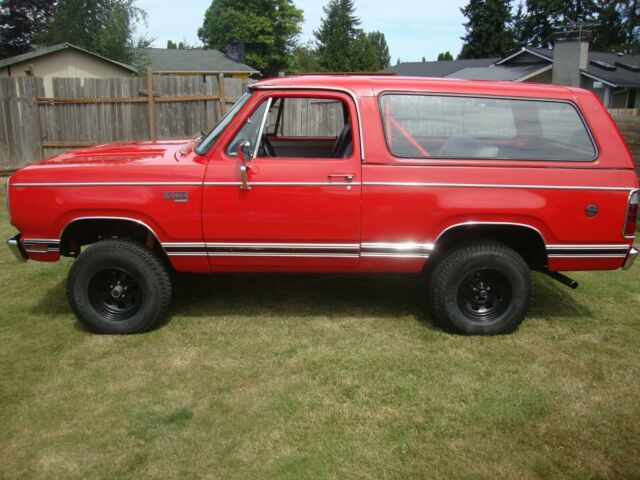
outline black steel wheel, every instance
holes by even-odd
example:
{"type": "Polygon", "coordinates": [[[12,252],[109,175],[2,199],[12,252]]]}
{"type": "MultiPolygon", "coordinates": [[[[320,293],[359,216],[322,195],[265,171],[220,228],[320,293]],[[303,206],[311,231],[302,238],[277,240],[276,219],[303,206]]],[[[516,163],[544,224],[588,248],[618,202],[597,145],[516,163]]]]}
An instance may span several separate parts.
{"type": "Polygon", "coordinates": [[[100,333],[127,334],[142,332],[150,329],[165,315],[170,301],[172,288],[167,268],[158,255],[139,243],[128,239],[112,239],[98,242],[87,247],[72,265],[67,281],[67,294],[71,308],[81,323],[93,331],[100,333]]]}
{"type": "Polygon", "coordinates": [[[501,243],[490,241],[477,241],[464,244],[452,250],[435,264],[430,280],[429,289],[432,310],[435,317],[446,329],[459,333],[474,335],[492,335],[508,333],[516,329],[526,315],[532,295],[532,288],[529,268],[521,256],[512,249],[501,243]]]}
{"type": "Polygon", "coordinates": [[[466,316],[478,322],[490,322],[500,316],[507,310],[512,298],[512,293],[511,286],[505,275],[498,271],[490,269],[484,268],[472,272],[463,279],[458,288],[458,307],[464,312],[466,316]]]}
{"type": "Polygon", "coordinates": [[[127,320],[134,316],[140,308],[143,302],[143,295],[142,290],[137,280],[127,271],[121,268],[106,268],[96,273],[91,279],[88,284],[88,294],[90,302],[94,309],[104,317],[110,320],[119,321],[127,320]]]}

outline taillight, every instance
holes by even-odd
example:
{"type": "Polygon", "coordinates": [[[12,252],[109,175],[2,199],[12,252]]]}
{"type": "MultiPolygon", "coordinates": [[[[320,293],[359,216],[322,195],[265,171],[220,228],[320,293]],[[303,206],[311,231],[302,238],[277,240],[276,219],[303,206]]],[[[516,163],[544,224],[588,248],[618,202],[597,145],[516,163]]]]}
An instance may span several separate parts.
{"type": "Polygon", "coordinates": [[[624,236],[634,238],[636,230],[636,225],[638,218],[638,207],[640,200],[640,190],[636,189],[631,192],[628,203],[627,208],[627,212],[624,231],[624,236]]]}

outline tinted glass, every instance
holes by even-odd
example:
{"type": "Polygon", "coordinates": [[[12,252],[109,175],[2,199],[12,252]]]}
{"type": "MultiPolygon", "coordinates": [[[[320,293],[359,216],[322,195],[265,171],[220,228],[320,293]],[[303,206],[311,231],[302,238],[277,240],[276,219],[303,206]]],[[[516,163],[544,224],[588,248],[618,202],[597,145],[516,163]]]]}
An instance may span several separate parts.
{"type": "Polygon", "coordinates": [[[381,114],[388,146],[393,155],[406,158],[484,158],[526,160],[592,161],[596,153],[590,137],[582,120],[575,108],[570,103],[495,98],[397,94],[384,94],[380,100],[381,114]]]}

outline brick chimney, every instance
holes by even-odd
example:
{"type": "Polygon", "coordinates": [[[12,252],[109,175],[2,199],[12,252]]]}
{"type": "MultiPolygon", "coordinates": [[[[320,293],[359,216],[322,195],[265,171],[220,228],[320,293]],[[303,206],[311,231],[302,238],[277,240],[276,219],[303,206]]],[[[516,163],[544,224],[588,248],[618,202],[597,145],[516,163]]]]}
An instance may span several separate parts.
{"type": "Polygon", "coordinates": [[[583,31],[574,31],[556,34],[555,38],[553,66],[552,83],[578,87],[580,86],[580,70],[586,68],[588,64],[589,43],[592,37],[592,31],[581,30],[583,31]]]}
{"type": "Polygon", "coordinates": [[[244,63],[245,42],[234,40],[229,43],[226,47],[225,55],[229,58],[235,61],[240,63],[244,63]]]}

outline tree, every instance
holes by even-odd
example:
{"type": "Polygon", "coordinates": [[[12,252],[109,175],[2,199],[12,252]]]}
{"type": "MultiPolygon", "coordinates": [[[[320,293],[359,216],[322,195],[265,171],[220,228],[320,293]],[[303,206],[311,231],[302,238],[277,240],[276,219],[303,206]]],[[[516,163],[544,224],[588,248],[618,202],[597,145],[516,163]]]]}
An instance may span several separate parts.
{"type": "Polygon", "coordinates": [[[53,16],[45,26],[43,31],[36,36],[36,41],[46,45],[50,45],[67,42],[96,53],[113,60],[129,63],[135,62],[136,49],[149,44],[147,39],[135,36],[136,26],[140,23],[146,24],[146,13],[135,5],[135,0],[58,0],[53,16]]]}
{"type": "Polygon", "coordinates": [[[510,6],[511,0],[471,0],[461,11],[468,20],[464,25],[467,33],[462,39],[464,43],[459,58],[464,59],[494,57],[503,57],[512,51],[514,45],[512,32],[508,27],[511,17],[510,6]]]}
{"type": "Polygon", "coordinates": [[[245,62],[268,76],[275,76],[278,72],[286,70],[289,65],[289,54],[295,46],[296,38],[300,32],[303,19],[303,11],[295,7],[293,0],[213,0],[206,12],[202,27],[198,31],[198,36],[205,46],[223,51],[231,41],[237,40],[245,42],[245,62]]]}
{"type": "Polygon", "coordinates": [[[0,3],[0,58],[4,58],[25,53],[32,43],[35,34],[52,14],[56,5],[56,1],[46,0],[3,0],[0,3]]]}
{"type": "Polygon", "coordinates": [[[355,50],[354,43],[360,32],[358,28],[360,21],[355,14],[354,0],[331,0],[323,9],[325,15],[319,29],[314,32],[321,66],[323,70],[336,72],[347,71],[354,71],[352,55],[355,50]]]}
{"type": "Polygon", "coordinates": [[[451,61],[453,60],[453,56],[452,55],[449,51],[445,51],[447,52],[439,53],[437,57],[437,61],[451,61]]]}
{"type": "Polygon", "coordinates": [[[376,51],[377,66],[376,71],[385,69],[390,66],[391,59],[387,42],[384,33],[378,31],[368,32],[367,35],[368,39],[371,43],[373,47],[376,51]]]}
{"type": "Polygon", "coordinates": [[[293,74],[315,72],[321,71],[318,54],[314,44],[311,40],[305,43],[299,43],[291,50],[290,59],[290,64],[288,72],[293,74]]]}
{"type": "Polygon", "coordinates": [[[565,24],[569,21],[574,22],[593,22],[597,16],[597,9],[594,0],[527,0],[526,4],[527,8],[527,16],[524,29],[526,38],[532,46],[540,46],[545,47],[550,46],[553,40],[553,34],[561,24],[565,24]]]}
{"type": "Polygon", "coordinates": [[[514,45],[514,47],[521,47],[529,44],[529,40],[527,28],[527,13],[523,1],[521,0],[518,4],[515,14],[512,16],[509,27],[512,33],[514,45]]]}

